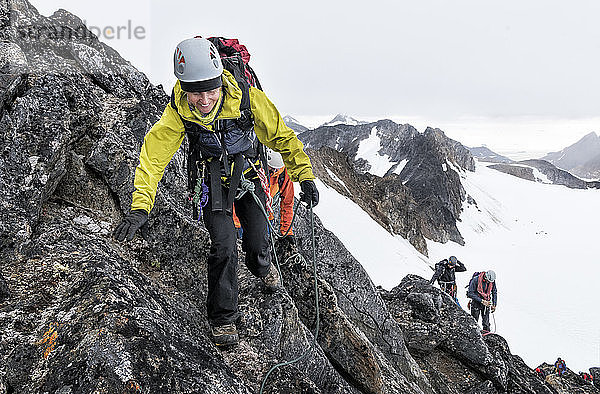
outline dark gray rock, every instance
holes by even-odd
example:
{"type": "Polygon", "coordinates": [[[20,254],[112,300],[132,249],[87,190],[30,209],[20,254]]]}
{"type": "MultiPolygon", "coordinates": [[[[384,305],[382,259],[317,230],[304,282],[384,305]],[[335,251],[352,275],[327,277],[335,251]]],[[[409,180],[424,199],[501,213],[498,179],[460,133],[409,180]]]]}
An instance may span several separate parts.
{"type": "Polygon", "coordinates": [[[4,278],[0,272],[0,302],[2,302],[10,297],[10,291],[7,284],[5,279],[4,278]]]}
{"type": "MultiPolygon", "coordinates": [[[[369,277],[362,267],[343,246],[333,234],[322,227],[319,220],[315,218],[316,257],[318,262],[319,289],[321,296],[322,325],[319,343],[337,368],[343,370],[343,376],[348,376],[361,391],[378,393],[431,392],[431,387],[406,348],[400,326],[391,316],[369,277]]],[[[299,239],[299,248],[306,260],[292,261],[283,265],[284,279],[288,290],[295,300],[303,320],[310,327],[314,327],[315,309],[313,298],[314,281],[310,279],[312,275],[312,252],[310,222],[305,207],[298,207],[297,227],[294,231],[299,239]]]]}
{"type": "Polygon", "coordinates": [[[506,341],[498,335],[493,334],[482,337],[474,319],[457,305],[448,295],[429,285],[427,281],[417,276],[409,275],[403,279],[399,286],[388,292],[382,289],[380,291],[391,312],[402,328],[409,350],[427,376],[435,392],[446,393],[554,393],[552,387],[539,380],[532,369],[523,362],[520,357],[512,355],[506,341]]]}
{"type": "Polygon", "coordinates": [[[593,367],[589,369],[590,373],[592,376],[594,380],[594,386],[600,389],[600,367],[593,367]]]}

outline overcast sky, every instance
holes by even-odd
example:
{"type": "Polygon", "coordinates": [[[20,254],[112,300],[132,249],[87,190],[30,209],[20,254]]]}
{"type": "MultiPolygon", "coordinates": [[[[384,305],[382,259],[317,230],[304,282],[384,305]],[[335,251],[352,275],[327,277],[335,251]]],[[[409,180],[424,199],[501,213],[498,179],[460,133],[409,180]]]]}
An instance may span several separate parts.
{"type": "Polygon", "coordinates": [[[592,131],[600,132],[600,22],[600,0],[558,1],[553,0],[503,1],[470,0],[368,1],[352,3],[345,1],[228,1],[225,8],[222,1],[168,2],[146,0],[89,2],[70,0],[30,0],[42,14],[49,15],[59,8],[67,9],[97,28],[127,26],[138,27],[138,38],[128,38],[128,30],[121,30],[121,38],[101,38],[148,75],[154,84],[162,83],[168,92],[174,82],[171,60],[174,48],[179,41],[195,35],[238,37],[252,53],[251,63],[259,76],[265,91],[283,114],[290,114],[310,126],[329,119],[336,113],[346,113],[358,119],[371,120],[389,118],[402,123],[411,123],[421,130],[426,126],[440,127],[449,135],[468,145],[486,144],[497,151],[540,151],[558,150],[592,131]]]}

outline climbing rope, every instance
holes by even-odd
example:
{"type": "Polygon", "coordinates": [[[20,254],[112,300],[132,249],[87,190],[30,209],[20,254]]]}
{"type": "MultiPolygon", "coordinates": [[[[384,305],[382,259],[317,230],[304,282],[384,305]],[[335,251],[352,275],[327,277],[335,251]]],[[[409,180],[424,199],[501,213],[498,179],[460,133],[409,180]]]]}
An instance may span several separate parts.
{"type": "MultiPolygon", "coordinates": [[[[274,228],[270,220],[266,210],[259,198],[256,196],[255,191],[256,188],[254,182],[245,178],[242,173],[240,180],[240,184],[239,188],[241,189],[237,194],[235,199],[238,200],[243,197],[246,193],[250,193],[257,204],[260,207],[263,214],[266,219],[270,232],[277,239],[283,238],[288,235],[292,228],[295,219],[299,204],[294,208],[293,213],[292,219],[289,226],[284,234],[279,234],[274,228]]],[[[268,194],[268,189],[264,191],[268,194]]],[[[312,213],[312,206],[311,208],[311,215],[312,213]]]]}
{"type": "Polygon", "coordinates": [[[484,309],[481,314],[485,314],[486,310],[486,309],[490,309],[490,313],[492,316],[494,327],[493,331],[490,331],[482,334],[482,337],[492,334],[495,334],[496,332],[496,325],[495,316],[494,314],[489,307],[484,307],[484,309]]]}
{"type": "MultiPolygon", "coordinates": [[[[310,215],[311,238],[312,246],[312,259],[314,275],[316,321],[315,325],[316,327],[311,346],[304,351],[301,355],[292,360],[276,364],[269,370],[263,379],[260,390],[260,394],[264,392],[264,387],[271,373],[281,367],[287,366],[298,362],[307,356],[311,350],[315,347],[317,340],[320,326],[319,299],[318,280],[316,258],[316,248],[314,230],[313,206],[311,200],[308,204],[310,215]]],[[[246,193],[250,193],[257,204],[260,208],[265,218],[270,230],[271,245],[276,267],[279,273],[282,287],[283,285],[283,279],[274,244],[274,237],[282,238],[288,235],[292,227],[300,202],[294,209],[291,223],[287,230],[283,235],[277,234],[270,221],[267,213],[262,203],[255,192],[255,184],[250,180],[245,179],[243,173],[240,180],[240,187],[241,191],[236,195],[236,199],[243,197],[246,193]]],[[[288,257],[286,263],[293,258],[300,262],[305,259],[300,253],[296,253],[288,257]]],[[[267,189],[264,193],[268,193],[267,189]]]]}
{"type": "MultiPolygon", "coordinates": [[[[270,374],[278,368],[290,365],[300,361],[308,355],[311,350],[315,347],[318,336],[320,323],[319,306],[319,296],[318,283],[316,259],[316,252],[314,230],[314,223],[312,202],[309,203],[310,215],[312,250],[312,255],[314,275],[315,297],[316,319],[316,325],[315,332],[311,346],[304,351],[301,355],[294,359],[289,361],[276,364],[269,370],[263,379],[260,390],[260,394],[263,393],[265,384],[270,374]]],[[[290,256],[286,262],[292,258],[303,259],[302,255],[298,253],[297,254],[290,256]]]]}

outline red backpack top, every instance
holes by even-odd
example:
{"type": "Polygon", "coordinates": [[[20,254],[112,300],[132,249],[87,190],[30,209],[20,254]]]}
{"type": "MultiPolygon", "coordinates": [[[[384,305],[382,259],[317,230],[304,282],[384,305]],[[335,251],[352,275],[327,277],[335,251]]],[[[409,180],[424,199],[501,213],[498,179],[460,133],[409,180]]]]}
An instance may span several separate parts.
{"type": "Polygon", "coordinates": [[[245,45],[239,43],[239,39],[229,39],[221,37],[210,37],[206,39],[213,43],[219,52],[224,68],[231,72],[239,83],[238,76],[237,74],[245,79],[249,85],[262,90],[260,83],[255,73],[248,63],[250,59],[250,54],[245,46],[245,45]]]}

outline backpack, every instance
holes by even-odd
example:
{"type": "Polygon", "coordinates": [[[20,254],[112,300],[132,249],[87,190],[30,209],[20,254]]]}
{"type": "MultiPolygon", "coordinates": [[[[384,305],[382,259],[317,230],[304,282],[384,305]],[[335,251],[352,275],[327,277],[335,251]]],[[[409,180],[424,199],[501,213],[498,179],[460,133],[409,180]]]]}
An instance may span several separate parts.
{"type": "MultiPolygon", "coordinates": [[[[253,128],[254,124],[250,103],[250,86],[263,90],[256,74],[249,64],[250,54],[245,46],[239,43],[238,39],[229,39],[221,37],[210,37],[206,38],[218,49],[224,69],[232,74],[242,92],[242,97],[240,105],[240,118],[235,120],[240,129],[247,130],[253,128]]],[[[193,216],[195,220],[200,216],[201,210],[207,203],[206,195],[208,188],[202,184],[204,175],[196,163],[205,159],[202,152],[194,146],[197,140],[192,131],[196,126],[190,124],[182,118],[190,142],[187,158],[188,188],[192,193],[191,200],[193,200],[193,216]]],[[[221,154],[223,166],[229,179],[229,192],[227,196],[213,196],[213,210],[225,209],[228,213],[232,213],[233,202],[240,180],[244,154],[249,151],[248,156],[258,156],[262,174],[267,169],[264,147],[256,138],[256,143],[246,151],[234,158],[234,173],[230,175],[228,171],[232,167],[226,154],[221,154]]],[[[220,177],[217,177],[219,162],[213,159],[209,164],[210,179],[212,191],[220,186],[220,177]]],[[[271,210],[270,203],[270,194],[267,190],[267,210],[271,210]]],[[[177,110],[173,91],[171,98],[171,106],[177,110]]]]}
{"type": "Polygon", "coordinates": [[[208,40],[213,43],[219,52],[224,67],[233,74],[237,81],[243,79],[251,86],[256,87],[262,91],[262,88],[256,74],[249,64],[250,55],[245,46],[239,43],[238,39],[228,39],[221,37],[209,37],[208,40]]]}
{"type": "Polygon", "coordinates": [[[470,281],[475,278],[480,274],[482,273],[480,272],[474,272],[470,280],[469,279],[469,283],[464,287],[467,288],[468,288],[470,284],[470,281]]]}

